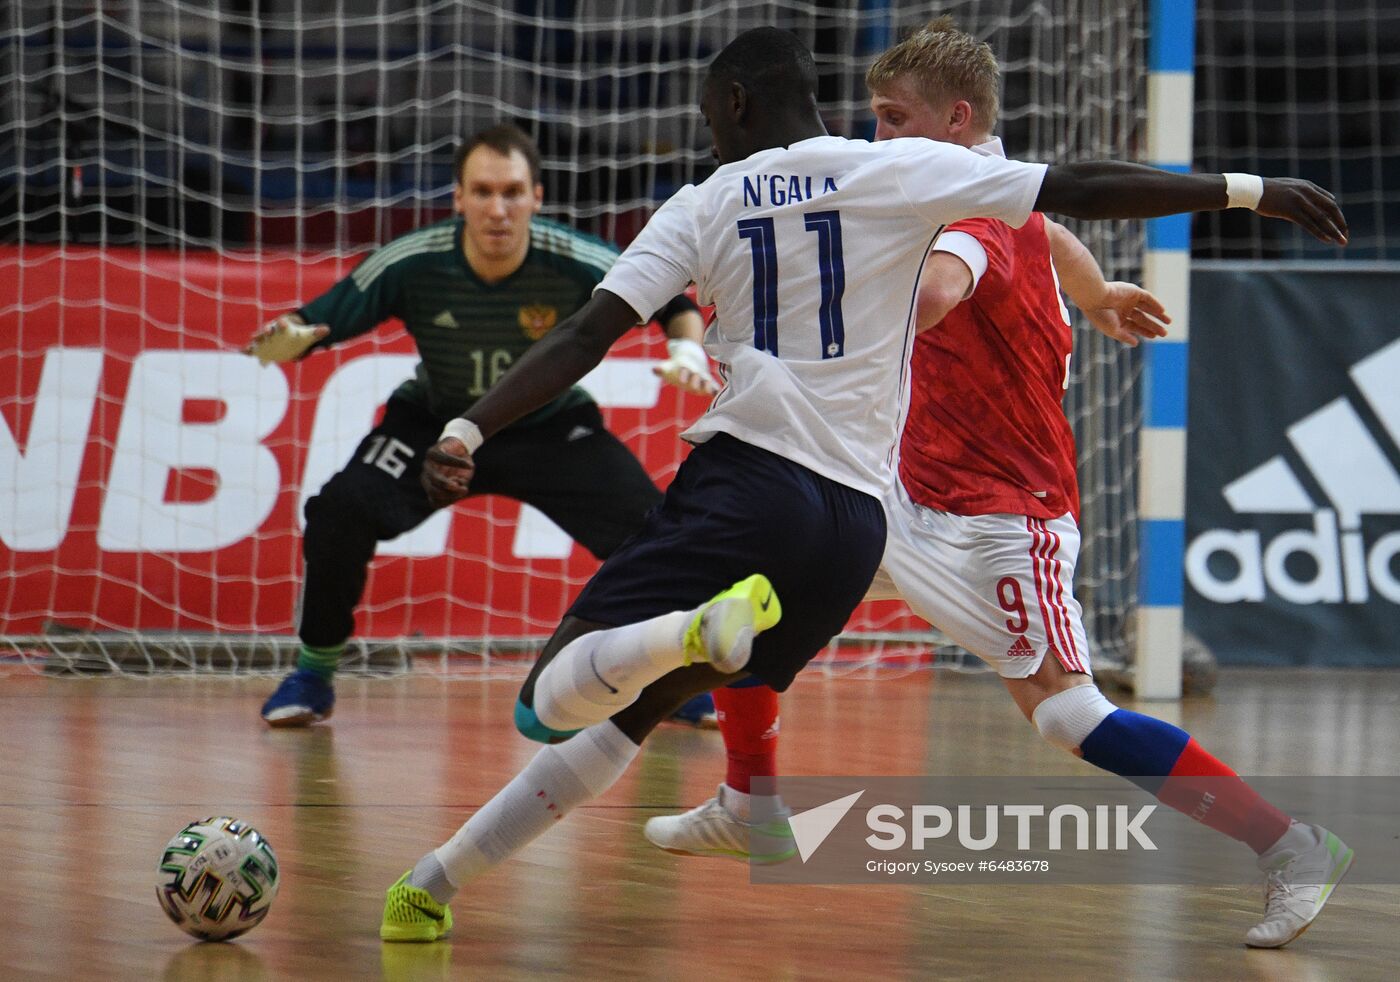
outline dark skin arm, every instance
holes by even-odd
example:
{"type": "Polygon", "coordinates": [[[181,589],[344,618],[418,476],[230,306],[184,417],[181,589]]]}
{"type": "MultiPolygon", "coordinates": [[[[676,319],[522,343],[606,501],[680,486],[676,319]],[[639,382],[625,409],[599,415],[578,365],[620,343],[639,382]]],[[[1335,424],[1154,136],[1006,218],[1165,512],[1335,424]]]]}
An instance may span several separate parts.
{"type": "MultiPolygon", "coordinates": [[[[1137,164],[1105,161],[1049,166],[1033,210],[1058,213],[1081,219],[1150,218],[1186,212],[1221,210],[1227,206],[1226,182],[1220,174],[1178,174],[1137,164]]],[[[1306,180],[1287,178],[1265,178],[1257,214],[1291,221],[1322,241],[1344,246],[1347,241],[1347,223],[1332,194],[1306,180]]]]}
{"type": "MultiPolygon", "coordinates": [[[[610,291],[597,290],[584,306],[533,346],[511,368],[463,417],[475,423],[485,439],[519,418],[559,396],[601,362],[613,343],[643,319],[626,303],[610,291]]],[[[450,437],[435,444],[426,455],[421,480],[431,502],[442,507],[466,496],[474,467],[466,446],[450,437]]]]}
{"type": "MultiPolygon", "coordinates": [[[[600,290],[576,313],[528,351],[497,384],[464,415],[488,438],[511,422],[555,398],[599,363],[613,343],[642,319],[639,314],[613,293],[600,290]]],[[[1033,209],[1084,219],[1149,218],[1185,212],[1220,210],[1228,204],[1225,178],[1220,175],[1183,175],[1135,164],[1116,162],[1088,162],[1048,167],[1033,209]]],[[[1347,224],[1332,194],[1305,180],[1266,177],[1257,213],[1294,222],[1322,241],[1345,246],[1347,224]]],[[[440,507],[466,496],[474,467],[464,444],[450,437],[435,444],[426,455],[421,479],[430,500],[440,507]]]]}

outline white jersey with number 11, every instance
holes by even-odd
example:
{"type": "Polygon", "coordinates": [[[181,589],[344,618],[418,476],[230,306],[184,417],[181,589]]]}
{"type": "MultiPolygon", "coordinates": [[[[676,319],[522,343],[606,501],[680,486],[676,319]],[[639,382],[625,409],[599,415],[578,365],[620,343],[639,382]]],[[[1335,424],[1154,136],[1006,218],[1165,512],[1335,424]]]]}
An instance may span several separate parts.
{"type": "Polygon", "coordinates": [[[714,304],[717,314],[704,339],[709,356],[720,363],[728,384],[685,437],[699,444],[720,431],[780,455],[832,479],[878,497],[886,489],[899,428],[913,325],[914,297],[926,252],[944,225],[964,218],[989,216],[1019,227],[1032,211],[1046,167],[981,155],[960,147],[914,138],[873,144],[824,135],[762,152],[719,168],[704,183],[681,188],[652,218],[598,286],[615,294],[641,314],[655,310],[694,281],[701,304],[714,304]]]}

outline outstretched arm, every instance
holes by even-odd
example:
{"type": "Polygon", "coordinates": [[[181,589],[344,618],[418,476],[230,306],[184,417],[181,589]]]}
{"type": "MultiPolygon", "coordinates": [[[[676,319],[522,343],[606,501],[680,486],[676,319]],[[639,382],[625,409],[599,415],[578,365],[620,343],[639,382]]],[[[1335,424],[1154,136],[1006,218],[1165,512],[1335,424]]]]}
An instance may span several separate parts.
{"type": "Polygon", "coordinates": [[[584,306],[528,350],[495,385],[460,418],[449,422],[440,440],[427,453],[422,474],[423,484],[433,504],[444,505],[466,496],[474,467],[470,456],[485,439],[526,414],[558,397],[600,362],[614,342],[643,319],[639,314],[612,292],[598,289],[584,306]]]}
{"type": "Polygon", "coordinates": [[[1112,161],[1101,161],[1049,166],[1033,209],[1084,219],[1149,218],[1187,212],[1221,210],[1227,207],[1249,207],[1265,217],[1279,218],[1295,223],[1323,242],[1346,245],[1348,225],[1332,194],[1308,181],[1290,178],[1257,178],[1250,175],[1232,175],[1230,182],[1221,174],[1178,174],[1138,164],[1112,161]]]}
{"type": "Polygon", "coordinates": [[[386,246],[369,257],[351,274],[336,283],[325,293],[300,308],[273,319],[252,337],[242,350],[257,359],[263,365],[296,361],[314,348],[345,341],[369,331],[394,314],[403,279],[403,271],[386,246]]]}
{"type": "Polygon", "coordinates": [[[1047,219],[1045,223],[1053,263],[1061,285],[1071,301],[1083,311],[1093,326],[1107,336],[1133,347],[1140,338],[1164,337],[1170,319],[1159,300],[1148,291],[1132,283],[1119,281],[1107,282],[1097,261],[1087,247],[1065,227],[1047,219]]]}

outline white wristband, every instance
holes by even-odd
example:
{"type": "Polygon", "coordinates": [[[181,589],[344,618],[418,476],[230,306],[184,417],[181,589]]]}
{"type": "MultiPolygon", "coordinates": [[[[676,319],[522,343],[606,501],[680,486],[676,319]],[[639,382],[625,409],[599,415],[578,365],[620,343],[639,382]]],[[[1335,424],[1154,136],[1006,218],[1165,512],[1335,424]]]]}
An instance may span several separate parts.
{"type": "Polygon", "coordinates": [[[439,440],[450,438],[457,439],[466,446],[468,454],[474,454],[483,443],[484,439],[477,425],[472,421],[459,417],[451,420],[447,423],[439,436],[439,440]]]}
{"type": "Polygon", "coordinates": [[[1241,173],[1224,173],[1229,208],[1246,208],[1253,210],[1258,207],[1263,193],[1263,178],[1257,175],[1241,173]]]}

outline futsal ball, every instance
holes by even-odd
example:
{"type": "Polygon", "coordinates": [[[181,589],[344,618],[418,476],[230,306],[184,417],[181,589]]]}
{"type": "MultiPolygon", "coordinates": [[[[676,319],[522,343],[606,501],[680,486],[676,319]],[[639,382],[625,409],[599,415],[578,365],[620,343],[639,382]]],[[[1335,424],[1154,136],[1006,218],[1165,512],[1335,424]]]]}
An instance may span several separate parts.
{"type": "Polygon", "coordinates": [[[278,890],[278,864],[270,843],[252,825],[229,816],[203,818],[186,826],[167,843],[160,863],[157,896],[164,911],[178,927],[200,940],[215,941],[237,937],[254,927],[265,917],[278,890]]]}

